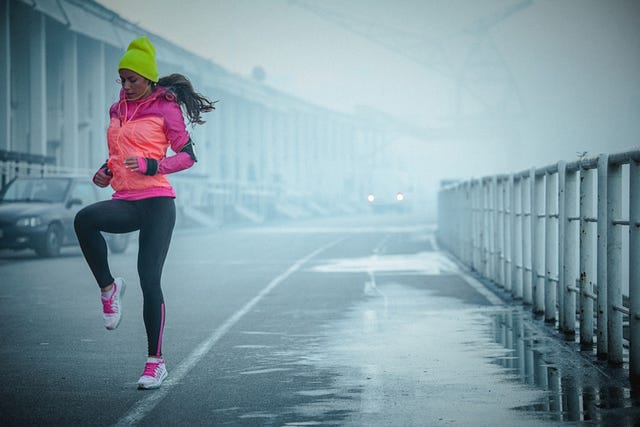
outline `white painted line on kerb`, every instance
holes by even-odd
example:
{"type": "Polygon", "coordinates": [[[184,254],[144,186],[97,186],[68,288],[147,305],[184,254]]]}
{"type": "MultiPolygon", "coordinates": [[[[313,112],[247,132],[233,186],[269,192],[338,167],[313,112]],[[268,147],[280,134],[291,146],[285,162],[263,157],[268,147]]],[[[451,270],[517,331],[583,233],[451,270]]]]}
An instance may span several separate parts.
{"type": "Polygon", "coordinates": [[[346,239],[341,238],[324,245],[297,261],[284,272],[275,278],[251,300],[229,318],[208,337],[203,341],[176,367],[171,370],[169,378],[164,382],[160,389],[153,391],[146,397],[137,402],[131,410],[117,422],[115,426],[126,426],[135,425],[154,409],[157,404],[168,394],[175,385],[179,384],[182,380],[226,333],[262,299],[278,285],[298,270],[308,261],[324,251],[346,239]]]}
{"type": "Polygon", "coordinates": [[[466,282],[479,293],[485,297],[492,305],[502,305],[503,301],[479,281],[473,277],[463,268],[461,263],[447,252],[440,249],[434,234],[430,236],[430,241],[434,250],[443,253],[456,264],[459,270],[459,273],[466,282]]]}

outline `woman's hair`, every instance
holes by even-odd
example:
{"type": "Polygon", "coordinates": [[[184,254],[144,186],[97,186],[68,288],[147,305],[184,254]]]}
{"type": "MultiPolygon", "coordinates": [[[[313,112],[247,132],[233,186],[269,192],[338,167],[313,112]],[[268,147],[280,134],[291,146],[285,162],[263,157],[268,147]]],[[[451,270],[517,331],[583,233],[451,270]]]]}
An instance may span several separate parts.
{"type": "Polygon", "coordinates": [[[187,116],[189,123],[196,124],[202,124],[206,122],[201,117],[201,113],[205,113],[214,110],[216,101],[211,101],[201,94],[196,92],[188,78],[178,73],[174,73],[160,78],[157,85],[166,88],[170,94],[169,96],[173,95],[178,103],[183,109],[187,116]]]}

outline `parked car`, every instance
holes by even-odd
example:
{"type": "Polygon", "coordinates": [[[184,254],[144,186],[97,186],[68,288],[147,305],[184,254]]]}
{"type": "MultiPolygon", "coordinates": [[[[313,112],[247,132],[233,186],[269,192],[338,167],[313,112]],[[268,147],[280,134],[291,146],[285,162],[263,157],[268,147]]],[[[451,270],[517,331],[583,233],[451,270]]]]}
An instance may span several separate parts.
{"type": "MultiPolygon", "coordinates": [[[[63,246],[79,245],[73,226],[75,214],[83,207],[105,198],[103,193],[86,177],[68,176],[51,176],[42,178],[36,177],[19,177],[10,182],[0,193],[0,249],[34,249],[39,256],[50,257],[59,255],[63,246]]],[[[129,234],[104,234],[110,250],[115,253],[124,252],[128,246],[129,234]]]]}

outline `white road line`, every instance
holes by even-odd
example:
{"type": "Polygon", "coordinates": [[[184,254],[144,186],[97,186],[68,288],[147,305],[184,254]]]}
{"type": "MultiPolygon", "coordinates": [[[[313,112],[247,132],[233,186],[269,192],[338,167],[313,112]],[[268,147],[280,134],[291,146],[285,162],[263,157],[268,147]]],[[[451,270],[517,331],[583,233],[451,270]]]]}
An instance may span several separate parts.
{"type": "Polygon", "coordinates": [[[225,334],[263,298],[278,285],[298,270],[308,261],[324,251],[346,239],[340,238],[320,247],[297,261],[284,272],[275,278],[257,295],[229,318],[208,337],[203,341],[176,367],[171,370],[169,378],[164,382],[161,388],[152,392],[138,402],[114,425],[119,426],[126,426],[135,425],[154,409],[161,400],[166,397],[173,387],[181,382],[184,378],[225,334]]]}
{"type": "Polygon", "coordinates": [[[447,251],[442,251],[439,246],[436,238],[433,233],[429,238],[429,239],[434,251],[441,252],[455,263],[459,270],[459,273],[466,282],[479,293],[485,297],[492,305],[502,305],[503,301],[495,294],[480,282],[469,274],[464,266],[454,257],[447,251]]]}

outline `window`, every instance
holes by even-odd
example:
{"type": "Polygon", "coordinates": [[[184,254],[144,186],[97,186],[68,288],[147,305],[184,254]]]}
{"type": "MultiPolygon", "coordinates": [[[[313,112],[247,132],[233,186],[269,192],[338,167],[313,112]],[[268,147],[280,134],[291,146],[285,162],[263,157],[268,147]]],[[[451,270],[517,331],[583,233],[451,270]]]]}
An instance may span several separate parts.
{"type": "Polygon", "coordinates": [[[83,205],[95,203],[98,200],[97,195],[91,183],[85,182],[77,182],[72,192],[71,199],[80,199],[83,205]]]}

